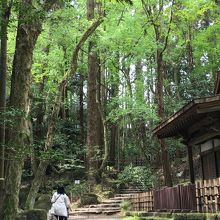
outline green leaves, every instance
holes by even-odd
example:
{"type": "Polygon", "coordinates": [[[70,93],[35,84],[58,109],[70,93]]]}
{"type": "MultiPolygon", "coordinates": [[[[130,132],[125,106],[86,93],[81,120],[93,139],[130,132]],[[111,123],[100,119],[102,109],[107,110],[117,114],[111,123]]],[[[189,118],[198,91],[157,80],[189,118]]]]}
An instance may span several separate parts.
{"type": "Polygon", "coordinates": [[[136,167],[131,164],[131,165],[125,167],[123,171],[118,174],[118,177],[119,185],[132,186],[141,185],[145,191],[149,189],[152,188],[153,184],[155,180],[155,176],[151,173],[150,169],[145,168],[147,167],[142,167],[136,166],[136,167]]]}
{"type": "Polygon", "coordinates": [[[128,96],[124,96],[126,97],[120,97],[112,99],[111,103],[109,105],[110,112],[107,118],[107,120],[113,121],[114,122],[119,121],[125,118],[127,118],[127,122],[131,121],[135,122],[136,121],[142,121],[147,123],[147,121],[151,120],[155,120],[157,119],[154,107],[153,105],[148,105],[142,101],[143,102],[136,101],[136,102],[131,98],[128,96]],[[113,108],[110,106],[118,106],[118,108],[113,108]]]}

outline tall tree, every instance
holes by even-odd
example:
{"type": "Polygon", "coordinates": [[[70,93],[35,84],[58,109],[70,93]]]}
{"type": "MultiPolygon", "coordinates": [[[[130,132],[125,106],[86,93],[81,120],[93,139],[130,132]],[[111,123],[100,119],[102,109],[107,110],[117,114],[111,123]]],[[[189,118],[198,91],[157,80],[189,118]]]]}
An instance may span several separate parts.
{"type": "Polygon", "coordinates": [[[1,209],[3,198],[3,187],[5,175],[4,174],[5,165],[4,167],[5,160],[4,162],[5,146],[5,118],[6,98],[6,83],[7,63],[7,29],[9,20],[11,5],[13,2],[12,0],[9,5],[7,0],[2,0],[0,12],[1,17],[0,18],[0,43],[1,41],[0,50],[0,211],[1,209]]]}
{"type": "MultiPolygon", "coordinates": [[[[7,153],[10,161],[7,166],[5,188],[3,201],[3,207],[1,211],[1,219],[6,220],[13,220],[15,217],[18,210],[19,194],[24,157],[25,148],[29,145],[29,133],[30,135],[28,118],[30,110],[30,103],[29,94],[31,79],[31,72],[33,52],[37,39],[42,29],[42,13],[39,13],[38,9],[34,7],[32,0],[23,0],[19,6],[19,15],[16,41],[16,45],[13,63],[9,107],[16,112],[12,127],[8,130],[7,144],[10,148],[7,153]]],[[[48,0],[42,4],[43,11],[48,11],[55,2],[48,0]]]]}
{"type": "Polygon", "coordinates": [[[9,131],[7,143],[11,148],[9,153],[11,161],[8,165],[6,176],[5,192],[4,203],[3,208],[1,213],[2,215],[1,219],[7,220],[8,219],[14,219],[17,212],[18,206],[18,197],[23,165],[23,156],[19,155],[22,155],[25,148],[28,144],[28,126],[27,117],[29,113],[30,104],[29,97],[30,80],[32,61],[32,57],[34,48],[37,38],[41,31],[41,24],[37,18],[33,8],[32,1],[24,0],[20,6],[19,19],[17,31],[16,47],[16,51],[14,57],[12,74],[11,89],[9,106],[17,111],[17,116],[14,121],[13,127],[9,131]],[[24,11],[29,12],[24,14],[24,11]]]}
{"type": "MultiPolygon", "coordinates": [[[[111,76],[110,94],[110,99],[115,99],[118,97],[119,93],[119,85],[120,81],[119,76],[119,53],[118,55],[117,53],[116,58],[113,59],[114,65],[116,65],[116,68],[113,68],[109,69],[111,76]]],[[[117,149],[118,141],[118,132],[119,128],[117,122],[112,122],[110,125],[110,141],[109,154],[109,158],[111,165],[115,165],[116,163],[116,151],[120,149],[117,149]]],[[[118,108],[118,104],[116,101],[113,106],[113,108],[118,108]]]]}
{"type": "MultiPolygon", "coordinates": [[[[100,62],[96,48],[96,44],[95,39],[91,39],[89,43],[88,52],[88,119],[87,142],[87,152],[88,174],[88,178],[90,183],[92,184],[96,183],[100,181],[99,173],[98,172],[99,166],[100,160],[99,162],[100,152],[98,156],[98,153],[101,148],[100,137],[103,132],[100,126],[101,125],[100,120],[99,101],[100,103],[100,87],[98,82],[100,77],[100,70],[99,66],[100,62]]],[[[95,13],[96,1],[94,0],[87,0],[87,18],[90,22],[95,17],[95,13]]]]}
{"type": "MultiPolygon", "coordinates": [[[[161,121],[165,120],[164,101],[164,72],[165,74],[164,65],[164,53],[167,48],[171,27],[173,16],[173,7],[174,1],[171,2],[169,20],[165,30],[164,31],[163,18],[161,16],[164,10],[165,6],[165,1],[156,1],[152,4],[147,3],[145,0],[142,0],[143,7],[153,27],[155,35],[156,47],[155,59],[156,65],[156,70],[157,76],[156,83],[155,88],[156,86],[156,98],[158,111],[158,116],[161,121]]],[[[166,186],[172,186],[172,182],[170,165],[168,151],[167,146],[164,139],[161,139],[160,141],[163,172],[166,186]]]]}

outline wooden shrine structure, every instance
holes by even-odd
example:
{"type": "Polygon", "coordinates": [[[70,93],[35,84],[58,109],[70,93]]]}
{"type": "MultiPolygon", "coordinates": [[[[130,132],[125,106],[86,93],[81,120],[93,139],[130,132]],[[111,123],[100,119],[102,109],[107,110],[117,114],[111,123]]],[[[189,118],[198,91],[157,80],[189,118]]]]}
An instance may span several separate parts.
{"type": "Polygon", "coordinates": [[[194,167],[193,160],[192,149],[196,144],[200,149],[201,167],[202,179],[205,180],[220,177],[220,70],[217,75],[217,78],[213,96],[209,97],[201,98],[193,100],[187,104],[181,109],[165,121],[161,123],[155,128],[153,132],[159,139],[171,137],[182,137],[183,141],[186,145],[188,150],[189,165],[190,173],[190,179],[191,183],[195,183],[194,167]]]}

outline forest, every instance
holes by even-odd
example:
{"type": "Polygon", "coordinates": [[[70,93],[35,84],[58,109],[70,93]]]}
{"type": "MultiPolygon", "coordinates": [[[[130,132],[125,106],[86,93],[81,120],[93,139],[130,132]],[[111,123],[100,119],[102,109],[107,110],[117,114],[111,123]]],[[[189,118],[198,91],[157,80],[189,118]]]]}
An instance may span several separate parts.
{"type": "Polygon", "coordinates": [[[161,186],[171,186],[189,179],[186,148],[180,139],[157,139],[152,131],[161,122],[168,118],[193,99],[212,95],[220,64],[220,0],[46,0],[1,0],[0,13],[0,165],[0,220],[14,220],[19,210],[33,209],[40,193],[51,193],[53,188],[60,184],[66,185],[70,191],[80,194],[86,190],[94,193],[96,186],[103,186],[100,188],[114,187],[131,182],[142,185],[145,189],[161,186]],[[80,185],[74,185],[74,180],[80,180],[80,185]],[[21,198],[22,191],[25,191],[25,196],[21,198]]]}

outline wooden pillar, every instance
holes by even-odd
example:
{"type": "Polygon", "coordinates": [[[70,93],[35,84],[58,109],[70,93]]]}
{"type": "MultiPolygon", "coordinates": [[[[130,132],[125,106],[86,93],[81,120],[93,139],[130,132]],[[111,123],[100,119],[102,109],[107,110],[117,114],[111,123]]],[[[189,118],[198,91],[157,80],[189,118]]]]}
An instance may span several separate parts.
{"type": "Polygon", "coordinates": [[[192,145],[187,144],[188,152],[189,169],[190,171],[190,181],[193,185],[195,182],[194,167],[193,162],[192,146],[192,145]]]}

